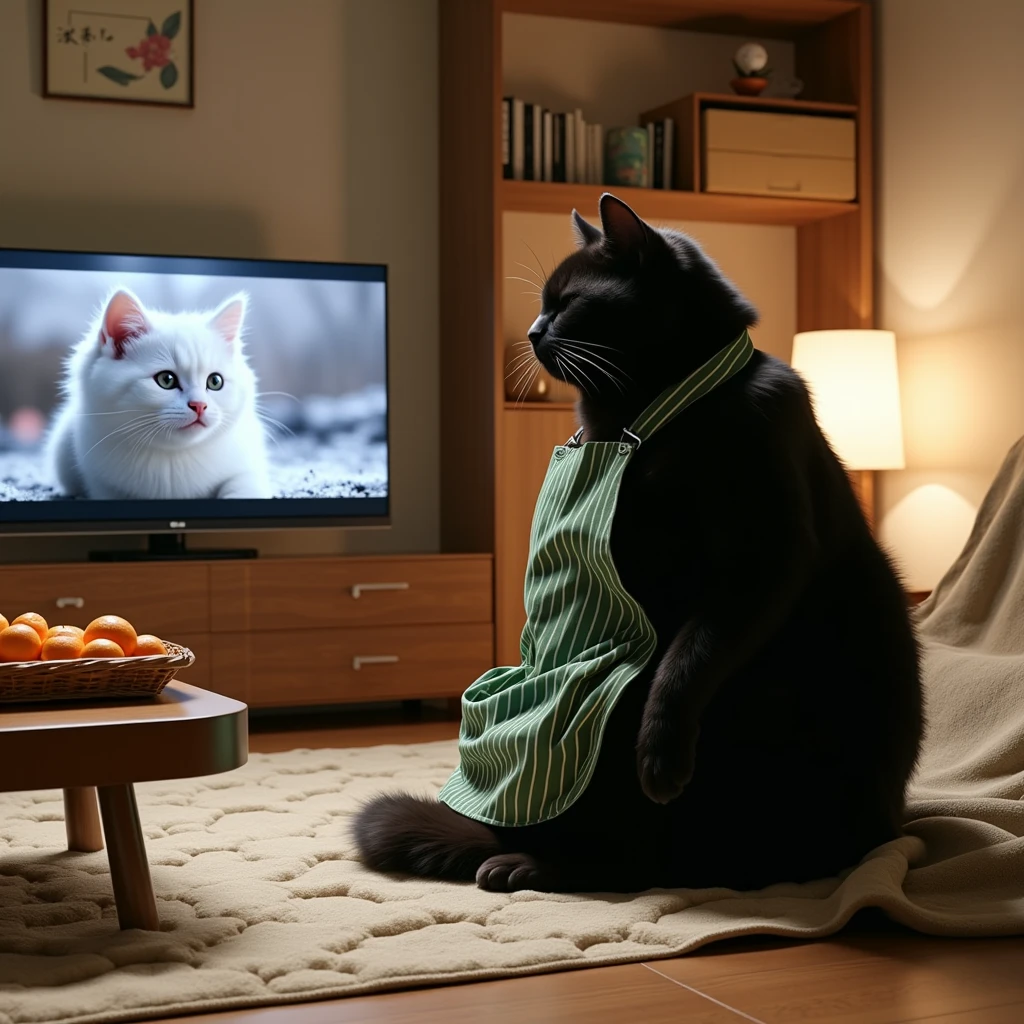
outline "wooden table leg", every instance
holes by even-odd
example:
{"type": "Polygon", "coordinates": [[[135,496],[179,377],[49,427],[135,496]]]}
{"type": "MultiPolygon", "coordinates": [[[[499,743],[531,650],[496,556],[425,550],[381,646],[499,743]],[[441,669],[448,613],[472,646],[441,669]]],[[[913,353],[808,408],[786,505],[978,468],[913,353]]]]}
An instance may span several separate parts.
{"type": "Polygon", "coordinates": [[[63,790],[64,799],[65,821],[68,849],[72,851],[91,852],[102,850],[104,845],[97,802],[96,787],[70,787],[63,790]]]}
{"type": "Polygon", "coordinates": [[[98,787],[99,801],[107,847],[119,924],[122,930],[136,928],[159,931],[159,923],[134,790],[131,784],[98,787]]]}

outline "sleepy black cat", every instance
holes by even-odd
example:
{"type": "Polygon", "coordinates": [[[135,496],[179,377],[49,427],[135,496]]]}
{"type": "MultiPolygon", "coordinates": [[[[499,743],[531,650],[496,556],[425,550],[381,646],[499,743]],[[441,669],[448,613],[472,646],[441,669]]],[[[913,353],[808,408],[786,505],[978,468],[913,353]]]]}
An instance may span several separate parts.
{"type": "Polygon", "coordinates": [[[465,697],[460,768],[438,800],[382,795],[359,810],[354,831],[362,858],[372,868],[457,880],[473,878],[490,890],[635,891],[655,886],[749,889],[834,875],[900,833],[904,788],[916,758],[922,725],[917,646],[898,576],[870,533],[847,477],[816,424],[804,383],[786,364],[751,348],[745,333],[757,314],[688,236],[644,224],[623,202],[606,193],[601,200],[602,231],[572,213],[579,247],[555,269],[543,290],[541,314],[528,333],[537,357],[550,373],[580,389],[581,436],[555,452],[534,527],[534,608],[524,638],[524,666],[488,673],[465,697]],[[582,594],[581,578],[609,613],[561,620],[551,609],[582,594]],[[574,496],[617,472],[616,489],[593,494],[574,520],[574,496]],[[601,515],[606,513],[608,566],[601,563],[601,515]],[[573,576],[574,560],[590,563],[589,574],[573,576]],[[588,643],[571,646],[584,619],[588,643]],[[546,538],[549,523],[573,523],[546,538]],[[562,466],[581,459],[570,477],[562,466]]]}

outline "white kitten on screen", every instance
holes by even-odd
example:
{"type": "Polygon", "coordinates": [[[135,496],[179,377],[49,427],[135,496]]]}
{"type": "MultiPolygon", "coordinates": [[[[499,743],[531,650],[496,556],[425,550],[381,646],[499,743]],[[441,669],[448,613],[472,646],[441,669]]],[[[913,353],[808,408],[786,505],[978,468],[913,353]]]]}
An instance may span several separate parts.
{"type": "Polygon", "coordinates": [[[57,415],[50,439],[51,464],[62,491],[69,496],[97,499],[142,500],[272,497],[263,425],[257,415],[257,380],[244,355],[241,335],[247,307],[246,295],[239,293],[211,312],[169,313],[147,309],[129,290],[121,288],[112,293],[103,310],[69,357],[63,387],[65,401],[57,415]]]}

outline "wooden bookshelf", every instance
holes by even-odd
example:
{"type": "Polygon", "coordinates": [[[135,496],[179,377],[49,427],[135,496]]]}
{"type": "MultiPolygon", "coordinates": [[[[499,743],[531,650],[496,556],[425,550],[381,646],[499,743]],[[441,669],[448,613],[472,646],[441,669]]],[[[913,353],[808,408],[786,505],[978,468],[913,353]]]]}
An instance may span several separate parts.
{"type": "Polygon", "coordinates": [[[642,218],[653,221],[707,221],[791,226],[797,227],[849,214],[858,207],[856,203],[819,200],[719,194],[687,191],[525,181],[504,180],[500,187],[501,208],[506,211],[564,214],[568,210],[592,211],[597,208],[600,195],[610,190],[630,205],[642,218]]]}
{"type": "Polygon", "coordinates": [[[781,39],[793,44],[795,74],[806,86],[799,100],[724,96],[710,91],[696,93],[698,105],[780,110],[849,117],[855,120],[858,160],[856,202],[831,202],[787,197],[723,195],[691,191],[614,188],[642,217],[653,220],[792,226],[797,234],[797,330],[873,326],[871,7],[861,0],[439,0],[440,90],[440,259],[442,367],[441,472],[442,547],[449,552],[493,552],[494,560],[496,660],[516,662],[523,618],[522,589],[532,507],[553,446],[564,441],[576,428],[572,403],[507,402],[503,382],[506,337],[503,316],[503,282],[511,270],[503,266],[503,214],[510,212],[567,216],[573,207],[592,217],[602,186],[503,180],[501,175],[502,15],[526,14],[732,35],[781,39]]]}

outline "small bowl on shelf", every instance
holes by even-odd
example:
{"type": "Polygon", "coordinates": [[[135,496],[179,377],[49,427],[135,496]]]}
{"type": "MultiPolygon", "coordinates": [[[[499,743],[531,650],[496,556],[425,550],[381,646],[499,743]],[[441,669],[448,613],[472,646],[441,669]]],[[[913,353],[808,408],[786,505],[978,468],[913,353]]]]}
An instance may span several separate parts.
{"type": "Polygon", "coordinates": [[[733,90],[737,95],[754,97],[759,96],[768,85],[768,79],[763,77],[749,76],[739,76],[732,79],[730,84],[733,90]]]}

